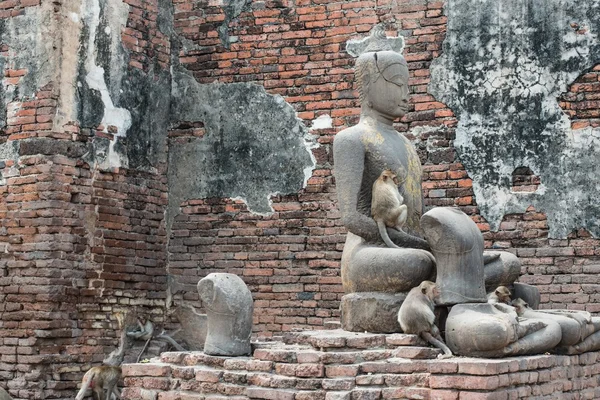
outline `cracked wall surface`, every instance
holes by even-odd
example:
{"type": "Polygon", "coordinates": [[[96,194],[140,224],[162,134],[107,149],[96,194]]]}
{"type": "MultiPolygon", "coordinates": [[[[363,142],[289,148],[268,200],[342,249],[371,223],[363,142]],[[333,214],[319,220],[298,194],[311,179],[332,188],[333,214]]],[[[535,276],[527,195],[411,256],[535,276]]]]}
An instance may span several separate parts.
{"type": "Polygon", "coordinates": [[[174,72],[171,119],[173,126],[182,121],[198,121],[204,124],[207,133],[202,137],[170,142],[169,150],[169,216],[173,217],[182,201],[195,198],[241,198],[253,212],[265,214],[272,212],[270,204],[270,195],[296,193],[305,186],[315,164],[310,148],[314,145],[308,138],[306,127],[296,117],[294,109],[281,97],[268,94],[263,87],[255,84],[199,84],[187,72],[174,72]]]}
{"type": "MultiPolygon", "coordinates": [[[[163,94],[170,92],[170,71],[154,62],[145,70],[129,67],[133,53],[123,47],[122,34],[130,12],[130,6],[122,1],[86,0],[82,5],[82,17],[83,25],[80,41],[80,66],[77,81],[78,90],[75,102],[82,127],[93,130],[98,128],[107,135],[94,135],[90,141],[90,150],[84,159],[102,169],[123,167],[154,172],[160,163],[166,162],[166,135],[170,97],[163,94]]],[[[172,16],[165,16],[170,8],[169,4],[161,2],[160,7],[162,14],[158,16],[157,26],[160,33],[169,37],[172,33],[172,16]]],[[[140,39],[136,39],[136,46],[140,46],[140,39]]]]}
{"type": "Polygon", "coordinates": [[[600,195],[600,175],[596,172],[600,155],[600,130],[591,128],[572,130],[569,119],[559,106],[557,99],[575,79],[600,61],[600,42],[597,35],[600,27],[600,1],[494,0],[449,0],[445,11],[448,17],[448,29],[441,56],[432,63],[429,91],[453,110],[459,121],[454,142],[460,159],[472,179],[478,206],[493,230],[497,230],[504,215],[523,212],[531,205],[548,215],[549,237],[562,238],[577,228],[586,228],[596,237],[600,237],[600,206],[597,200],[600,195]],[[511,175],[520,166],[528,167],[542,180],[538,190],[532,193],[511,192],[511,175]]]}

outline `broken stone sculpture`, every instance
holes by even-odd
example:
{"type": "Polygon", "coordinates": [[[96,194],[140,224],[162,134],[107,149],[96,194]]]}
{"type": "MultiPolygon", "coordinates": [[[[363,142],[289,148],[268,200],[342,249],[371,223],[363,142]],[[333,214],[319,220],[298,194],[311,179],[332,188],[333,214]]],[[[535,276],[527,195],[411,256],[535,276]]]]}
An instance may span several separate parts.
{"type": "Polygon", "coordinates": [[[539,321],[547,325],[558,325],[561,333],[561,339],[557,346],[559,346],[552,351],[561,354],[579,354],[600,349],[600,317],[592,317],[590,313],[584,311],[568,310],[533,310],[527,307],[520,315],[528,320],[539,321]]]}
{"type": "Polygon", "coordinates": [[[0,387],[0,400],[13,400],[13,399],[5,390],[0,387]]]}
{"type": "Polygon", "coordinates": [[[236,356],[249,355],[251,351],[250,339],[252,330],[253,302],[251,293],[242,279],[236,275],[227,273],[212,273],[199,281],[197,286],[200,297],[206,310],[207,318],[207,331],[204,346],[204,352],[209,355],[228,356],[236,356]]]}
{"type": "MultiPolygon", "coordinates": [[[[532,354],[548,351],[564,354],[578,354],[588,351],[600,349],[600,318],[593,318],[588,312],[565,310],[544,310],[536,311],[523,306],[517,315],[514,308],[504,304],[485,304],[485,281],[483,251],[483,238],[475,223],[463,213],[456,209],[439,207],[428,211],[421,219],[421,225],[437,262],[437,283],[442,293],[437,305],[453,306],[446,321],[445,331],[447,344],[454,353],[467,356],[496,357],[532,354]]],[[[499,257],[505,265],[518,263],[514,256],[500,253],[499,257]]],[[[517,285],[515,293],[533,297],[526,285],[517,285]]]]}
{"type": "Polygon", "coordinates": [[[474,357],[497,357],[523,355],[540,353],[554,348],[561,341],[561,332],[558,324],[545,324],[536,320],[519,319],[514,311],[506,312],[498,308],[496,304],[481,303],[477,304],[460,304],[453,306],[446,321],[445,339],[448,346],[455,354],[474,357]]]}
{"type": "MultiPolygon", "coordinates": [[[[369,320],[375,303],[388,314],[391,306],[399,305],[396,293],[405,293],[425,280],[431,279],[435,272],[435,267],[429,257],[421,249],[430,250],[430,244],[422,236],[423,232],[420,223],[423,195],[421,185],[422,168],[415,148],[407,139],[393,128],[393,121],[408,112],[408,82],[409,74],[406,60],[389,45],[383,27],[377,25],[373,30],[365,50],[357,59],[355,70],[361,105],[361,112],[358,124],[343,130],[336,135],[334,142],[335,175],[339,209],[343,223],[348,232],[342,255],[341,266],[342,283],[346,294],[361,293],[362,302],[343,296],[341,305],[343,329],[355,331],[388,332],[391,322],[382,322],[380,329],[355,322],[369,320]],[[400,182],[399,189],[408,208],[408,217],[403,231],[391,228],[387,229],[390,239],[401,248],[387,248],[380,238],[376,224],[370,214],[372,185],[384,169],[391,169],[397,176],[400,182]]],[[[512,255],[502,256],[486,256],[485,274],[490,280],[489,285],[510,284],[516,279],[520,270],[518,260],[512,255]]]]}
{"type": "MultiPolygon", "coordinates": [[[[447,318],[445,328],[447,345],[455,354],[468,356],[497,357],[512,355],[531,354],[551,349],[560,341],[561,333],[558,325],[552,326],[535,321],[519,321],[513,308],[505,305],[487,304],[484,267],[483,238],[476,224],[466,215],[457,209],[442,207],[432,209],[421,217],[421,226],[437,262],[437,277],[436,282],[441,292],[438,305],[453,306],[447,318]]],[[[500,261],[504,265],[512,265],[515,269],[520,265],[513,254],[501,253],[486,256],[493,260],[490,264],[500,261]]]]}

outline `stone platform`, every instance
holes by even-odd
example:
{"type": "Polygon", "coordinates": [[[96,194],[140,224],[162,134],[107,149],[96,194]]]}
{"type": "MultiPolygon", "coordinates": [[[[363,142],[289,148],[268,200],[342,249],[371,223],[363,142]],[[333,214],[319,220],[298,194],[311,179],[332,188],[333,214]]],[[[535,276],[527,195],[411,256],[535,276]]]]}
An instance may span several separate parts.
{"type": "Polygon", "coordinates": [[[521,399],[600,399],[600,358],[600,351],[575,356],[540,355],[505,359],[482,359],[459,357],[443,360],[435,359],[441,351],[428,347],[418,336],[401,334],[369,334],[333,330],[299,332],[285,335],[281,341],[253,343],[253,357],[222,357],[208,356],[201,352],[168,352],[146,364],[125,364],[123,368],[124,382],[123,399],[148,400],[188,400],[233,398],[238,399],[304,400],[446,399],[468,400],[491,399],[498,400],[521,399]]]}

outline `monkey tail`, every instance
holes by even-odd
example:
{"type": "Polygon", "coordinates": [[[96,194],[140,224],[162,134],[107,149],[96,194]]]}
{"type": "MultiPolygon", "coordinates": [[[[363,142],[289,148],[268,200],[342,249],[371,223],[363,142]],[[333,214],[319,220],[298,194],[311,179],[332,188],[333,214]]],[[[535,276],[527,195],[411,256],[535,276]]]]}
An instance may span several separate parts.
{"type": "Polygon", "coordinates": [[[186,351],[185,348],[184,348],[180,345],[172,338],[170,336],[163,333],[156,337],[157,339],[165,341],[169,343],[179,351],[186,351]]]}
{"type": "Polygon", "coordinates": [[[422,332],[421,335],[424,339],[432,345],[439,349],[441,349],[444,353],[444,357],[449,357],[453,356],[453,355],[451,351],[442,341],[437,339],[429,332],[422,332]]]}
{"type": "Polygon", "coordinates": [[[398,246],[392,242],[388,235],[386,227],[383,221],[378,219],[377,223],[378,229],[381,237],[387,246],[391,248],[399,248],[399,246],[398,246]]]}
{"type": "Polygon", "coordinates": [[[96,371],[92,369],[93,370],[90,370],[83,376],[81,389],[80,390],[76,396],[75,400],[82,400],[85,396],[86,393],[90,387],[96,374],[96,371]]]}

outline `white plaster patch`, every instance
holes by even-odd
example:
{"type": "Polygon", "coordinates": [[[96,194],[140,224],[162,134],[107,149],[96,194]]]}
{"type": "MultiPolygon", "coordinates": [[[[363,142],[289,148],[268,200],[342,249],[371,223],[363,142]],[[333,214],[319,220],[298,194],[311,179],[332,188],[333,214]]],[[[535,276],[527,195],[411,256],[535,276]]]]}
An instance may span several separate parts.
{"type": "Polygon", "coordinates": [[[597,30],[600,1],[579,2],[575,0],[556,2],[531,0],[526,11],[520,0],[481,0],[478,5],[468,0],[449,0],[447,9],[449,24],[443,55],[432,63],[430,92],[440,101],[449,105],[459,119],[454,143],[461,161],[473,179],[473,189],[482,215],[490,224],[492,230],[497,230],[504,215],[508,213],[522,213],[530,205],[548,215],[549,237],[566,237],[573,229],[586,228],[596,237],[600,236],[600,225],[596,218],[600,178],[596,171],[600,154],[600,129],[585,128],[573,131],[568,117],[559,106],[557,99],[578,76],[600,61],[597,30]],[[511,192],[512,172],[518,166],[528,166],[543,181],[533,193],[511,192]]]}
{"type": "Polygon", "coordinates": [[[316,168],[317,162],[312,150],[319,147],[319,145],[313,136],[307,133],[304,137],[304,144],[307,151],[310,157],[312,165],[307,166],[303,169],[304,175],[303,188],[307,187],[308,181],[312,176],[314,169],[316,168]]]}
{"type": "MultiPolygon", "coordinates": [[[[132,123],[131,114],[127,109],[123,108],[115,107],[108,87],[104,77],[105,72],[103,68],[96,64],[96,54],[95,41],[100,19],[100,5],[99,0],[84,0],[84,18],[89,28],[89,33],[87,46],[86,69],[88,72],[85,79],[90,88],[97,90],[101,94],[101,99],[104,105],[104,115],[101,122],[104,128],[104,132],[108,132],[108,127],[113,126],[118,129],[114,135],[117,137],[125,137],[132,123]]],[[[98,167],[102,169],[127,167],[127,160],[123,155],[117,154],[114,148],[117,140],[111,140],[109,146],[108,153],[103,160],[98,163],[98,167]]]]}
{"type": "Polygon", "coordinates": [[[318,117],[312,121],[312,124],[310,130],[327,129],[329,129],[333,127],[333,121],[330,115],[326,114],[323,114],[318,117]]]}
{"type": "MultiPolygon", "coordinates": [[[[360,39],[352,39],[347,41],[346,46],[346,52],[353,57],[357,57],[365,51],[369,44],[370,38],[368,35],[367,37],[360,39]]],[[[404,37],[400,36],[395,37],[391,37],[387,36],[387,41],[393,50],[398,53],[402,54],[405,47],[405,42],[404,37]]]]}

